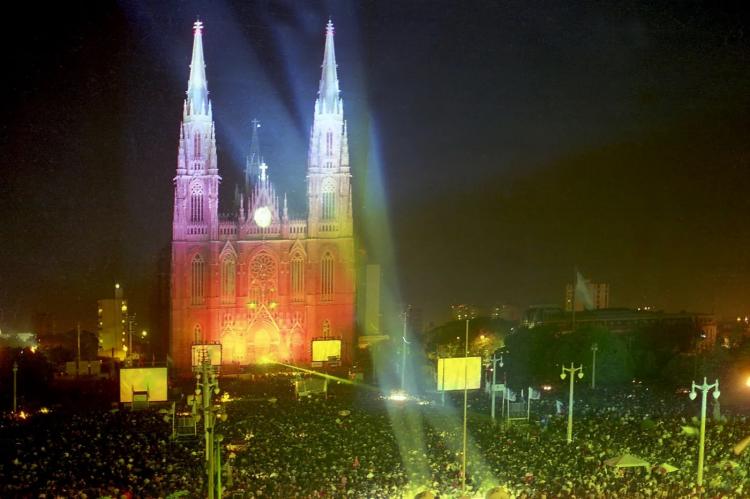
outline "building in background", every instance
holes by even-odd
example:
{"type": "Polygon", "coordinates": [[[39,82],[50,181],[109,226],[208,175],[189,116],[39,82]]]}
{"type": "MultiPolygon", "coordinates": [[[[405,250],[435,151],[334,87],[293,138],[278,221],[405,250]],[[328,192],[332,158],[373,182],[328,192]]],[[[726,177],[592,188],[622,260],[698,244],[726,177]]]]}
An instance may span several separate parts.
{"type": "MultiPolygon", "coordinates": [[[[711,349],[716,344],[718,327],[714,314],[680,312],[676,313],[670,313],[659,310],[644,310],[621,308],[602,309],[581,311],[575,314],[575,328],[603,328],[615,333],[629,333],[641,329],[651,327],[666,327],[681,326],[697,331],[695,349],[700,350],[711,349]]],[[[562,332],[571,332],[573,328],[573,315],[570,311],[565,312],[559,306],[549,305],[534,305],[525,311],[520,325],[528,330],[543,326],[555,328],[562,332]]]]}
{"type": "Polygon", "coordinates": [[[573,310],[574,302],[576,311],[605,309],[610,307],[609,294],[610,287],[608,283],[596,283],[592,282],[587,279],[579,278],[575,285],[568,283],[565,289],[565,311],[569,312],[573,310]]]}
{"type": "Polygon", "coordinates": [[[508,304],[501,304],[493,307],[491,311],[491,317],[494,319],[499,319],[509,321],[519,321],[521,314],[520,310],[517,306],[508,304]]]}
{"type": "Polygon", "coordinates": [[[353,236],[352,192],[347,129],[339,87],[335,57],[333,24],[327,24],[321,79],[314,107],[306,169],[307,187],[307,212],[295,216],[289,212],[286,195],[277,196],[267,164],[261,160],[257,121],[253,126],[253,137],[245,173],[245,182],[234,196],[238,205],[234,213],[218,215],[220,177],[212,106],[208,92],[202,42],[202,24],[196,21],[189,81],[180,130],[175,186],[171,264],[171,314],[170,355],[176,369],[189,369],[193,342],[221,342],[224,362],[242,365],[271,360],[290,362],[310,362],[312,339],[322,337],[342,339],[342,361],[349,362],[354,338],[355,310],[355,258],[353,236]]]}
{"type": "Polygon", "coordinates": [[[99,355],[119,359],[124,359],[127,353],[126,349],[128,340],[127,329],[129,324],[127,319],[128,315],[127,301],[123,296],[123,289],[119,284],[115,284],[114,294],[112,298],[107,298],[98,300],[98,319],[99,355]]]}
{"type": "Polygon", "coordinates": [[[479,310],[477,306],[466,304],[458,304],[456,305],[451,305],[451,312],[453,320],[461,320],[472,319],[476,318],[479,314],[479,310]]]}

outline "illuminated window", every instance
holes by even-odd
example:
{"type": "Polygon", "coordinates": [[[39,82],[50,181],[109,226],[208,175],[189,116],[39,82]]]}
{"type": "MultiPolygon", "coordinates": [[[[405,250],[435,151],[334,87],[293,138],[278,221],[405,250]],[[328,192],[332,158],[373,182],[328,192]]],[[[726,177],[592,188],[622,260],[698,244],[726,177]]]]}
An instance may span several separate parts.
{"type": "Polygon", "coordinates": [[[298,302],[303,300],[304,296],[304,261],[301,254],[297,253],[292,257],[290,266],[291,286],[291,292],[292,300],[298,302]]]}
{"type": "Polygon", "coordinates": [[[200,135],[197,131],[194,136],[194,159],[200,159],[201,157],[201,142],[200,135]]]}
{"type": "Polygon", "coordinates": [[[335,197],[336,195],[336,182],[331,178],[327,178],[322,182],[321,193],[321,220],[330,220],[335,219],[336,215],[335,197]]]}
{"type": "Polygon", "coordinates": [[[190,202],[190,222],[197,223],[203,222],[203,187],[197,183],[191,187],[190,202]]]}
{"type": "Polygon", "coordinates": [[[323,300],[330,300],[333,298],[334,284],[334,260],[333,256],[330,252],[326,252],[321,261],[321,294],[323,300]]]}
{"type": "Polygon", "coordinates": [[[234,256],[228,255],[223,258],[221,268],[221,291],[222,303],[234,303],[235,297],[236,263],[234,256]]]}
{"type": "Polygon", "coordinates": [[[333,132],[330,131],[326,133],[326,154],[327,156],[331,156],[333,152],[333,132]]]}
{"type": "Polygon", "coordinates": [[[198,254],[196,254],[193,259],[191,265],[191,303],[194,305],[198,305],[204,303],[204,272],[205,264],[203,258],[198,254]]]}

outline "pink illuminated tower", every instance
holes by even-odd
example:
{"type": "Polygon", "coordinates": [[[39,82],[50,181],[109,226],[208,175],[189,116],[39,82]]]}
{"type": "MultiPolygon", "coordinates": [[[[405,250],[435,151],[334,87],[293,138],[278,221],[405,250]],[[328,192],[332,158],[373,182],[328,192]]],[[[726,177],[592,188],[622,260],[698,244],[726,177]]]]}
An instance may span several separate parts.
{"type": "Polygon", "coordinates": [[[347,133],[335,59],[333,24],[328,22],[319,92],[315,105],[307,161],[308,203],[306,216],[292,217],[288,211],[286,196],[280,201],[272,183],[270,169],[260,158],[257,143],[257,123],[254,123],[254,159],[248,162],[244,192],[238,194],[238,212],[225,215],[218,213],[220,180],[212,108],[208,92],[202,42],[202,22],[194,24],[194,40],[189,82],[180,130],[174,201],[172,255],[170,354],[176,369],[189,369],[192,344],[196,342],[221,342],[224,362],[245,365],[267,358],[296,363],[310,362],[312,338],[342,338],[342,360],[349,361],[354,339],[355,305],[355,275],[351,186],[347,133]]]}

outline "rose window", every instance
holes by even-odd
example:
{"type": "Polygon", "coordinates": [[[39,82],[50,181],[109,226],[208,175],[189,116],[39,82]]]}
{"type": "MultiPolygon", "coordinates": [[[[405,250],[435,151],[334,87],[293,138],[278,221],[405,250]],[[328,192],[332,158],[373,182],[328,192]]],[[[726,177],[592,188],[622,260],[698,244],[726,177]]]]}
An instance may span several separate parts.
{"type": "Polygon", "coordinates": [[[272,277],[275,272],[275,263],[272,257],[266,254],[262,254],[253,259],[251,266],[251,271],[253,278],[260,281],[264,281],[272,277]]]}

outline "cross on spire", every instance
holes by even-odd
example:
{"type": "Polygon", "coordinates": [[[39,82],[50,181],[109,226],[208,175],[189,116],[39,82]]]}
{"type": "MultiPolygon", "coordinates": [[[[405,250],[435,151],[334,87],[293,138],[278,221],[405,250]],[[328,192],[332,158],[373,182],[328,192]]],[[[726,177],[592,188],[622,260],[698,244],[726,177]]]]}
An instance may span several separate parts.
{"type": "Polygon", "coordinates": [[[265,181],[266,179],[266,171],[268,168],[267,164],[265,162],[261,162],[260,167],[259,165],[260,173],[260,177],[261,181],[265,181]]]}
{"type": "Polygon", "coordinates": [[[203,27],[203,23],[198,19],[193,25],[195,34],[201,34],[202,32],[203,27]]]}

